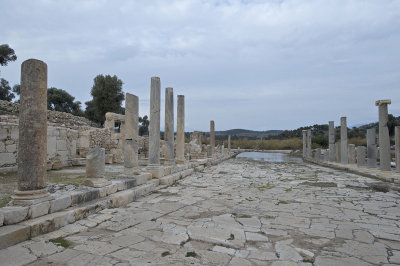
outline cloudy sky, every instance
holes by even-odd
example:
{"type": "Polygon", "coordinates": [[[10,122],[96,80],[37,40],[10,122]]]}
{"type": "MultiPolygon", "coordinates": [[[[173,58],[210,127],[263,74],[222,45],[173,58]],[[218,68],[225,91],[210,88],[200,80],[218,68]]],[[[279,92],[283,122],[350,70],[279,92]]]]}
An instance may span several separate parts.
{"type": "Polygon", "coordinates": [[[301,126],[325,123],[331,119],[338,125],[341,116],[347,116],[349,125],[377,121],[378,111],[374,104],[375,100],[391,98],[389,113],[400,116],[400,0],[394,0],[236,0],[207,1],[203,0],[125,0],[95,0],[85,1],[59,0],[2,0],[2,14],[0,18],[0,43],[8,43],[16,52],[18,60],[1,69],[1,76],[9,81],[11,85],[20,82],[20,63],[29,58],[41,59],[48,64],[48,86],[66,90],[78,100],[84,102],[91,99],[90,92],[94,77],[99,74],[117,75],[124,83],[124,91],[140,96],[140,115],[149,113],[150,78],[158,75],[161,79],[162,111],[165,87],[173,87],[175,95],[184,94],[186,102],[186,130],[208,130],[210,119],[215,120],[216,130],[239,128],[258,130],[281,129],[293,129],[301,126]]]}

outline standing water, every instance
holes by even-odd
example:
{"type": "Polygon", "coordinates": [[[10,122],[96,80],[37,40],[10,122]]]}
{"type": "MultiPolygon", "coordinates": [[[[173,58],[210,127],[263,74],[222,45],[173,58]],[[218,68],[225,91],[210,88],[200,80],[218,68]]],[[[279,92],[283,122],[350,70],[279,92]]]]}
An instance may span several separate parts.
{"type": "Polygon", "coordinates": [[[261,152],[244,152],[237,155],[236,158],[241,158],[250,159],[268,162],[290,162],[301,163],[303,159],[296,157],[290,156],[289,154],[285,153],[271,153],[265,152],[267,153],[261,152]]]}

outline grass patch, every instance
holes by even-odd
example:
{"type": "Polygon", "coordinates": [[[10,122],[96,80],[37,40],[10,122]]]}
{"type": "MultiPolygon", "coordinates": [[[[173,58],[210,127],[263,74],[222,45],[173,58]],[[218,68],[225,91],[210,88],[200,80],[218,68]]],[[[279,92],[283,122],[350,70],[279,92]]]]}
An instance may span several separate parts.
{"type": "Polygon", "coordinates": [[[151,221],[155,222],[157,219],[158,218],[152,218],[151,221]]]}
{"type": "Polygon", "coordinates": [[[279,200],[278,204],[289,204],[287,201],[279,200]]]}
{"type": "Polygon", "coordinates": [[[60,246],[64,248],[68,248],[72,243],[65,239],[61,237],[58,238],[50,240],[50,242],[54,243],[55,245],[60,246]]]}
{"type": "Polygon", "coordinates": [[[259,190],[262,191],[274,188],[275,186],[275,185],[268,183],[268,184],[258,187],[259,190]]]}
{"type": "Polygon", "coordinates": [[[285,188],[285,192],[289,192],[293,190],[292,189],[291,187],[286,189],[285,188]]]}
{"type": "Polygon", "coordinates": [[[164,257],[170,255],[171,255],[169,251],[166,251],[162,253],[161,256],[164,257]]]}
{"type": "Polygon", "coordinates": [[[195,257],[198,255],[193,251],[189,252],[187,252],[186,255],[186,257],[195,257]]]}
{"type": "Polygon", "coordinates": [[[234,240],[235,238],[234,234],[230,234],[230,237],[226,240],[234,240]]]}
{"type": "Polygon", "coordinates": [[[75,177],[67,177],[63,176],[59,177],[50,177],[49,180],[52,183],[72,184],[78,184],[83,183],[85,176],[83,175],[75,177]]]}
{"type": "Polygon", "coordinates": [[[251,218],[251,216],[249,215],[243,214],[236,217],[240,218],[251,218]]]}
{"type": "Polygon", "coordinates": [[[0,208],[5,207],[11,200],[11,196],[9,195],[3,195],[5,196],[1,196],[0,199],[0,208]]]}

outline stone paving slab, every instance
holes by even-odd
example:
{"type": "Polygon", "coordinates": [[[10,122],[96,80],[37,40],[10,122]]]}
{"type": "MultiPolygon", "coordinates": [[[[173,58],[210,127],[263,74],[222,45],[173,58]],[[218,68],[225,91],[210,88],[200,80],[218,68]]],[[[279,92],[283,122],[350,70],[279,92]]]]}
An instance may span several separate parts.
{"type": "Polygon", "coordinates": [[[170,187],[164,186],[147,196],[139,198],[125,206],[105,209],[73,224],[68,225],[48,234],[42,235],[0,251],[0,265],[199,265],[395,265],[400,262],[400,194],[395,189],[383,192],[378,189],[379,181],[350,173],[305,163],[271,163],[232,159],[187,176],[170,187]],[[60,239],[67,241],[68,245],[61,246],[53,240],[60,239]]]}

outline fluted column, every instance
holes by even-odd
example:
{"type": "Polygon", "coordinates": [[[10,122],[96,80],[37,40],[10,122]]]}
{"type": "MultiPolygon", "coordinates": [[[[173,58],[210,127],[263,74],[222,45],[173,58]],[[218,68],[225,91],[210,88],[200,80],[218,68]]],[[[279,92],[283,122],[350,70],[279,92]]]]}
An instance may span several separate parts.
{"type": "Polygon", "coordinates": [[[185,147],[185,116],[185,112],[184,95],[178,95],[177,102],[177,124],[176,145],[176,163],[181,164],[185,163],[184,151],[185,147]]]}

